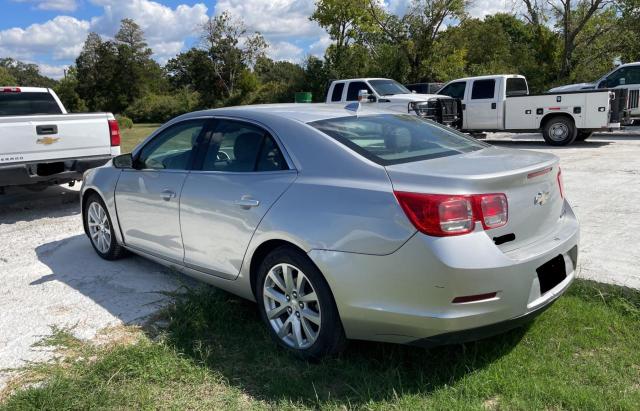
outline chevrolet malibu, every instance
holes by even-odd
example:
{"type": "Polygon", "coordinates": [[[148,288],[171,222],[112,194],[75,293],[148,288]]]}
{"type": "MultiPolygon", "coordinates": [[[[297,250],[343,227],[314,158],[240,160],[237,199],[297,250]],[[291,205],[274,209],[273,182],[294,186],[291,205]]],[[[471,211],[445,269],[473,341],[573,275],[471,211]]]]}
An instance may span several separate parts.
{"type": "Polygon", "coordinates": [[[99,256],[112,261],[131,251],[257,303],[262,320],[277,343],[304,358],[317,358],[338,352],[349,338],[425,346],[463,342],[494,335],[528,322],[555,301],[573,282],[578,252],[579,225],[564,193],[558,158],[550,154],[493,147],[419,117],[360,107],[327,105],[263,105],[201,111],[183,115],[162,126],[129,154],[121,155],[102,167],[86,172],[82,192],[82,214],[85,231],[99,256]]]}

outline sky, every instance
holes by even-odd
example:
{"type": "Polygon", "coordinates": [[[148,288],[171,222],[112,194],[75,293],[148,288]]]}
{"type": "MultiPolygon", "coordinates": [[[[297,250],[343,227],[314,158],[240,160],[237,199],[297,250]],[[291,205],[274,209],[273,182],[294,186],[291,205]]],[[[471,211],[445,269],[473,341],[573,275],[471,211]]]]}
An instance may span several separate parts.
{"type": "MultiPolygon", "coordinates": [[[[94,31],[106,38],[112,37],[118,29],[120,20],[124,18],[133,18],[144,30],[147,41],[154,52],[153,56],[161,65],[180,52],[185,50],[197,43],[199,26],[211,16],[226,11],[243,20],[250,31],[258,31],[263,34],[269,45],[267,53],[272,59],[299,62],[309,55],[321,56],[331,41],[325,31],[308,18],[314,11],[314,0],[222,0],[212,1],[178,0],[0,0],[0,57],[10,57],[39,65],[43,74],[55,78],[62,78],[65,69],[73,63],[80,51],[88,33],[94,31]]],[[[500,11],[513,11],[513,0],[475,0],[470,10],[471,15],[480,17],[500,11]]],[[[402,14],[412,0],[385,0],[385,7],[394,13],[402,14]]]]}

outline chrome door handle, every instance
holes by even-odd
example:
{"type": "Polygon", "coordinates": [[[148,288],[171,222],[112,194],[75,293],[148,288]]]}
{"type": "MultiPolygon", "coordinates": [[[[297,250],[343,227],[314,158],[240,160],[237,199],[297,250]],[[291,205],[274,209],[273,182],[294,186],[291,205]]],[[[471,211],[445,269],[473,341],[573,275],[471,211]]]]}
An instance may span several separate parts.
{"type": "Polygon", "coordinates": [[[244,197],[240,199],[235,201],[234,204],[246,209],[248,209],[254,207],[258,207],[261,201],[244,197]]]}
{"type": "Polygon", "coordinates": [[[170,190],[166,189],[161,192],[161,195],[163,199],[163,200],[168,201],[176,197],[176,193],[170,190]]]}

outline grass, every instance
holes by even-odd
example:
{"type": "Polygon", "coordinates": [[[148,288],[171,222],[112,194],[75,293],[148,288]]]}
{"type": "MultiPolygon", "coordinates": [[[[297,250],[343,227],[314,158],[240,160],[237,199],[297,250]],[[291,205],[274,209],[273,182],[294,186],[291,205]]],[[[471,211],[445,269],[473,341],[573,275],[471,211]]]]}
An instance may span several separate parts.
{"type": "Polygon", "coordinates": [[[341,357],[314,364],[298,361],[274,346],[258,318],[254,305],[207,286],[190,291],[162,313],[159,323],[164,325],[160,333],[149,329],[125,333],[128,337],[109,344],[98,345],[76,340],[68,330],[56,330],[45,344],[56,345],[63,355],[59,361],[31,366],[21,376],[27,388],[18,388],[0,405],[0,409],[267,409],[523,409],[637,410],[640,403],[640,292],[578,280],[558,302],[528,327],[479,342],[428,350],[387,344],[352,342],[341,357]]]}
{"type": "Polygon", "coordinates": [[[122,153],[126,153],[131,152],[136,145],[147,137],[162,124],[136,124],[130,129],[121,129],[121,149],[122,153]]]}

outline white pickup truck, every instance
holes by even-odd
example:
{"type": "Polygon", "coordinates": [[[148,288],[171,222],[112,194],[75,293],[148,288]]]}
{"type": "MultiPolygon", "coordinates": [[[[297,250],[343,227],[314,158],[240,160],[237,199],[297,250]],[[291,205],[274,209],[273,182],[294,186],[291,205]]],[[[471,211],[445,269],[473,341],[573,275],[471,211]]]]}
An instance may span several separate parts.
{"type": "Polygon", "coordinates": [[[341,104],[343,105],[358,101],[361,95],[365,95],[369,103],[381,108],[402,113],[408,113],[417,115],[448,125],[452,125],[458,121],[458,104],[456,100],[442,95],[414,93],[401,84],[394,80],[381,78],[360,78],[356,79],[336,80],[331,83],[326,96],[326,103],[341,104]]]}
{"type": "Polygon", "coordinates": [[[617,90],[608,89],[550,93],[530,96],[526,79],[519,75],[493,75],[459,79],[448,82],[438,93],[458,99],[462,102],[462,122],[456,125],[463,131],[475,133],[501,131],[514,132],[530,132],[541,131],[547,144],[558,146],[570,144],[574,141],[587,139],[593,131],[620,128],[626,109],[618,97],[621,93],[617,90]]]}
{"type": "Polygon", "coordinates": [[[44,188],[49,185],[68,183],[72,184],[81,179],[85,170],[102,165],[120,153],[120,133],[117,121],[111,113],[68,114],[56,94],[51,89],[28,87],[0,87],[0,193],[8,186],[23,186],[36,190],[44,188]]]}
{"type": "Polygon", "coordinates": [[[571,91],[600,89],[607,88],[628,90],[627,101],[627,107],[629,114],[629,120],[634,121],[640,121],[640,62],[634,62],[621,65],[592,83],[581,83],[562,86],[549,90],[550,93],[566,92],[571,91]]]}

